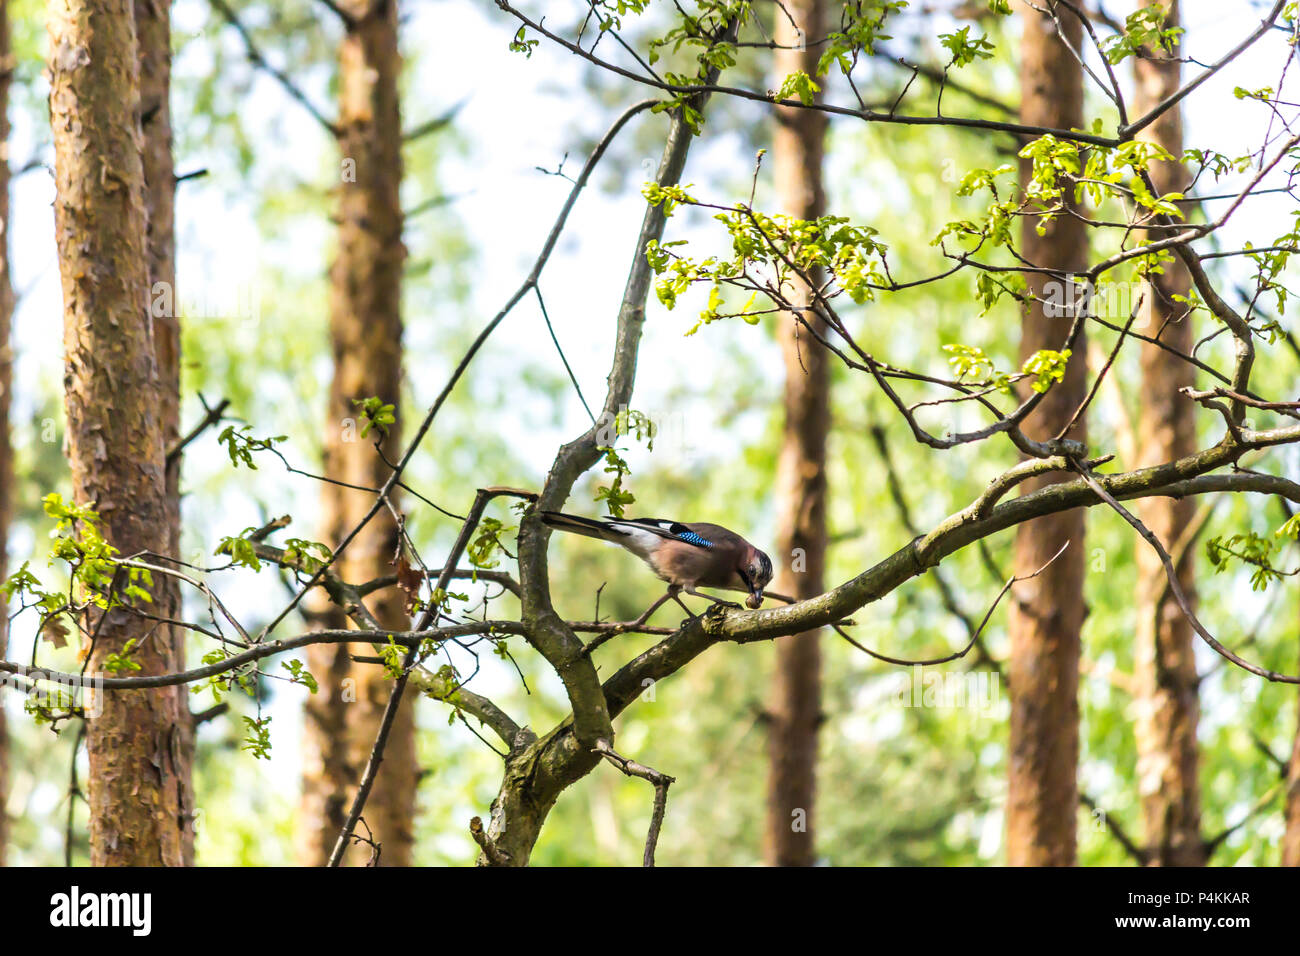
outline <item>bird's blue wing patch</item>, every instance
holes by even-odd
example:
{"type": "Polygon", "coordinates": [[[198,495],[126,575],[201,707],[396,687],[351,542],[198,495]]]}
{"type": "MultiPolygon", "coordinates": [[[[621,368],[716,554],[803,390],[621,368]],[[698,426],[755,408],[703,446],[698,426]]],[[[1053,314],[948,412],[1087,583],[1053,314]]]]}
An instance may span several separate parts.
{"type": "Polygon", "coordinates": [[[621,525],[625,527],[641,527],[651,529],[662,537],[671,537],[689,544],[708,549],[715,547],[715,543],[709,540],[680,522],[658,519],[641,518],[621,520],[605,519],[607,523],[613,526],[621,525]]]}
{"type": "Polygon", "coordinates": [[[677,532],[677,537],[682,541],[706,548],[713,548],[713,543],[704,538],[695,532],[688,529],[677,532]]]}

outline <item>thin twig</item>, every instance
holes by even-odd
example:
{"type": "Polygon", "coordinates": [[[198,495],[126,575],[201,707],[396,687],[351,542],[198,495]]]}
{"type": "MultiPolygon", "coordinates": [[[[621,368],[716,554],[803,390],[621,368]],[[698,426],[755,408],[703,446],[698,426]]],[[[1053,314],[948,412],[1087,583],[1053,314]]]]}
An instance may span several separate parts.
{"type": "Polygon", "coordinates": [[[560,211],[528,276],[494,317],[481,331],[464,354],[441,391],[429,408],[403,454],[368,511],[336,547],[332,555],[283,609],[259,633],[264,636],[272,632],[301,602],[306,593],[319,582],[329,568],[384,506],[383,498],[396,486],[446,401],[484,344],[515,306],[535,287],[555,248],[579,196],[597,165],[618,133],[637,114],[655,105],[655,100],[644,100],[624,110],[594,147],[560,211]]]}
{"type": "Polygon", "coordinates": [[[73,742],[70,764],[68,796],[69,804],[65,827],[64,852],[65,867],[72,867],[74,833],[74,812],[77,798],[85,799],[80,787],[77,763],[78,755],[86,734],[86,721],[82,719],[79,723],[73,742]]]}
{"type": "Polygon", "coordinates": [[[1121,516],[1157,552],[1164,567],[1170,590],[1183,613],[1197,634],[1218,654],[1249,672],[1273,682],[1300,684],[1300,676],[1279,673],[1244,660],[1219,642],[1203,625],[1193,611],[1178,579],[1177,571],[1169,554],[1157,537],[1139,519],[1126,509],[1081,465],[1075,468],[1084,481],[1101,499],[1121,516]]]}
{"type": "Polygon", "coordinates": [[[960,651],[941,657],[923,660],[912,660],[895,658],[884,655],[870,649],[855,640],[837,624],[830,625],[837,633],[852,645],[872,657],[883,662],[901,666],[935,666],[963,658],[978,642],[989,620],[1003,598],[1014,584],[1037,577],[1062,554],[1069,544],[1068,539],[1058,551],[1039,568],[1030,574],[1022,576],[1012,576],[1004,585],[967,643],[960,651]]]}
{"type": "Polygon", "coordinates": [[[648,868],[655,865],[655,853],[665,813],[668,787],[675,782],[675,778],[618,754],[607,740],[599,739],[593,749],[625,774],[647,780],[653,785],[655,792],[653,808],[643,854],[643,866],[648,868]]]}
{"type": "Polygon", "coordinates": [[[242,23],[235,12],[225,0],[211,0],[212,4],[222,16],[238,33],[243,42],[248,60],[274,78],[293,99],[303,106],[305,110],[336,138],[341,135],[341,129],[337,124],[331,121],[314,105],[310,99],[285,72],[271,65],[266,59],[249,32],[242,23]]]}
{"type": "MultiPolygon", "coordinates": [[[[204,401],[205,414],[199,422],[184,436],[177,441],[166,453],[166,460],[169,465],[183,452],[184,448],[194,441],[207,429],[219,423],[223,420],[225,410],[230,406],[230,400],[224,399],[209,408],[204,401]]],[[[201,394],[199,401],[203,402],[201,394]]]]}
{"type": "Polygon", "coordinates": [[[480,817],[474,816],[470,822],[470,829],[471,835],[482,851],[491,866],[510,866],[510,855],[499,848],[485,830],[480,817]]]}
{"type": "MultiPolygon", "coordinates": [[[[409,644],[401,672],[395,681],[387,703],[375,741],[350,811],[326,866],[338,867],[348,842],[360,817],[376,778],[407,682],[423,642],[418,640],[409,644]]],[[[508,488],[488,488],[479,490],[434,589],[435,597],[428,602],[416,623],[415,630],[419,632],[430,626],[436,617],[441,616],[438,594],[444,593],[453,572],[465,550],[486,506],[493,498],[503,495],[528,497],[530,493],[508,488]]]]}
{"type": "Polygon", "coordinates": [[[1138,865],[1145,866],[1149,860],[1150,856],[1149,852],[1136,844],[1109,812],[1102,808],[1087,794],[1080,792],[1079,797],[1080,803],[1094,813],[1099,814],[1103,823],[1110,833],[1128,854],[1138,865]]]}

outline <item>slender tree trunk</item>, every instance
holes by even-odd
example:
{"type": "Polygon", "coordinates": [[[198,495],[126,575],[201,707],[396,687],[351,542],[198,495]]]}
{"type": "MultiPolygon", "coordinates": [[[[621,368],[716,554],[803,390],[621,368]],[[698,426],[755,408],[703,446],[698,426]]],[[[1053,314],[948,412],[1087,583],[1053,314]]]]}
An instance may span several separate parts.
{"type": "MultiPolygon", "coordinates": [[[[1017,584],[1009,624],[1011,647],[1008,676],[1011,711],[1008,756],[1007,863],[1020,866],[1074,865],[1076,855],[1079,637],[1083,618],[1084,516],[1081,509],[1020,525],[1015,542],[1015,574],[1029,575],[1048,562],[1067,541],[1070,546],[1037,577],[1017,584]]],[[[1072,130],[1082,126],[1082,70],[1064,43],[1078,48],[1082,30],[1078,20],[1063,6],[1057,11],[1065,32],[1064,42],[1051,18],[1020,1],[1024,29],[1021,49],[1022,123],[1072,130]]],[[[1086,265],[1086,239],[1081,222],[1065,215],[1057,217],[1039,237],[1036,218],[1025,219],[1021,236],[1021,253],[1035,265],[1077,272],[1086,265]]],[[[1053,438],[1067,423],[1084,396],[1086,386],[1085,343],[1080,339],[1064,373],[1024,428],[1033,439],[1053,438]]],[[[1047,276],[1030,275],[1028,291],[1041,298],[1023,311],[1021,358],[1043,349],[1060,349],[1071,317],[1048,317],[1042,306],[1047,276]]],[[[1022,160],[1021,183],[1029,182],[1030,161],[1022,160]]],[[[1044,485],[1044,480],[1024,484],[1025,494],[1044,485]]],[[[1068,437],[1084,440],[1082,421],[1068,437]]]]}
{"type": "MultiPolygon", "coordinates": [[[[782,317],[780,336],[786,373],[784,404],[785,417],[777,480],[777,562],[780,567],[776,590],[802,600],[823,592],[826,543],[826,446],[830,420],[829,398],[830,372],[828,354],[791,314],[782,317]]],[[[810,866],[816,861],[813,821],[818,728],[821,721],[820,632],[814,631],[778,640],[768,716],[769,775],[764,854],[769,866],[810,866]]],[[[825,203],[822,179],[825,115],[807,110],[777,110],[773,157],[779,211],[810,220],[823,214],[825,203]]],[[[775,60],[778,79],[798,70],[814,76],[819,50],[807,42],[823,35],[824,0],[791,0],[777,16],[776,42],[793,49],[779,49],[775,60]]],[[[796,304],[811,305],[812,291],[802,284],[791,297],[796,304]]],[[[806,312],[816,326],[825,324],[806,312]]]]}
{"type": "MultiPolygon", "coordinates": [[[[402,240],[403,219],[399,198],[402,169],[398,79],[400,71],[395,0],[342,4],[355,17],[343,42],[340,64],[341,193],[337,255],[331,274],[331,335],[335,367],[325,437],[325,473],[331,478],[366,487],[382,486],[390,471],[373,447],[374,432],[362,440],[358,400],[373,397],[399,408],[402,361],[401,276],[405,252],[402,240]]],[[[321,689],[307,704],[307,750],[301,859],[316,866],[328,860],[373,744],[393,684],[380,666],[352,663],[350,654],[373,654],[368,645],[318,646],[308,650],[309,665],[321,689]]],[[[364,818],[376,842],[382,844],[382,865],[410,865],[417,779],[413,705],[409,696],[402,702],[364,818]]],[[[392,560],[398,544],[398,527],[385,509],[347,549],[340,570],[346,580],[364,581],[393,572],[392,560]]],[[[327,483],[323,498],[327,540],[339,541],[366,512],[374,496],[327,483]]],[[[386,626],[408,627],[401,593],[392,587],[373,595],[371,609],[386,626]]],[[[401,453],[396,424],[381,443],[390,462],[401,453]]],[[[344,863],[366,863],[369,847],[350,847],[344,863]]],[[[331,610],[330,627],[348,627],[344,616],[331,610]]]]}
{"type": "MultiPolygon", "coordinates": [[[[165,449],[173,448],[180,436],[180,322],[175,280],[174,197],[175,191],[170,104],[171,41],[170,24],[170,0],[134,0],[139,55],[141,111],[150,286],[150,298],[159,391],[158,400],[165,449]]],[[[190,689],[180,684],[174,690],[181,722],[176,756],[176,784],[181,820],[184,865],[193,865],[194,841],[192,776],[194,728],[189,716],[190,689]]],[[[166,463],[166,519],[168,539],[167,555],[179,557],[181,525],[180,490],[180,454],[166,463]]],[[[175,620],[183,619],[179,581],[161,576],[156,582],[155,599],[162,615],[175,620]]],[[[184,668],[184,629],[167,628],[177,668],[184,668]]]]}
{"type": "Polygon", "coordinates": [[[1287,785],[1285,796],[1285,828],[1282,847],[1281,864],[1288,867],[1300,867],[1300,707],[1298,707],[1296,729],[1286,777],[1287,785]]]}
{"type": "MultiPolygon", "coordinates": [[[[122,553],[165,553],[169,546],[163,424],[157,408],[158,385],[148,301],[149,257],[139,115],[140,95],[135,24],[130,0],[52,0],[48,3],[50,109],[56,165],[56,232],[64,301],[66,444],[76,501],[97,507],[104,537],[122,553]]],[[[181,735],[177,694],[171,689],[101,695],[102,713],[87,722],[91,859],[93,865],[179,865],[184,861],[177,759],[181,735]]],[[[174,652],[166,641],[146,640],[147,630],[138,618],[119,610],[106,615],[90,653],[89,672],[102,672],[105,658],[133,638],[141,642],[133,656],[145,675],[175,670],[174,652]]]]}
{"type": "MultiPolygon", "coordinates": [[[[13,357],[11,335],[14,301],[9,259],[9,227],[10,223],[8,142],[10,129],[7,117],[8,98],[13,66],[9,27],[8,0],[0,0],[0,581],[7,577],[7,550],[9,525],[12,513],[14,475],[10,425],[13,357]]],[[[8,843],[8,821],[5,811],[8,792],[8,742],[3,693],[0,689],[0,866],[5,865],[8,843]]],[[[0,656],[7,659],[8,611],[5,600],[0,596],[0,656]]]]}
{"type": "MultiPolygon", "coordinates": [[[[1145,841],[1152,865],[1203,865],[1207,858],[1200,828],[1197,733],[1198,699],[1193,630],[1172,597],[1162,564],[1152,549],[1140,547],[1137,551],[1135,678],[1137,773],[1145,841]]],[[[1139,468],[1191,454],[1196,448],[1194,407],[1179,391],[1196,383],[1192,366],[1163,350],[1150,345],[1140,350],[1142,400],[1138,423],[1139,468]]],[[[1165,264],[1163,273],[1144,285],[1139,329],[1183,353],[1193,350],[1192,323],[1185,306],[1171,297],[1188,293],[1191,278],[1177,261],[1165,264]]],[[[1147,112],[1180,87],[1180,64],[1177,58],[1157,50],[1134,59],[1135,91],[1131,106],[1134,116],[1147,112]]],[[[1149,498],[1137,502],[1137,516],[1170,547],[1191,520],[1198,505],[1191,499],[1149,498]]],[[[1175,156],[1182,156],[1182,110],[1175,106],[1138,136],[1156,143],[1175,156]]],[[[1153,162],[1150,174],[1159,195],[1186,189],[1186,169],[1178,162],[1153,162]]],[[[1178,572],[1183,592],[1195,599],[1193,548],[1179,556],[1178,572]]],[[[1178,0],[1149,0],[1148,5],[1162,7],[1168,27],[1179,25],[1178,0]]]]}

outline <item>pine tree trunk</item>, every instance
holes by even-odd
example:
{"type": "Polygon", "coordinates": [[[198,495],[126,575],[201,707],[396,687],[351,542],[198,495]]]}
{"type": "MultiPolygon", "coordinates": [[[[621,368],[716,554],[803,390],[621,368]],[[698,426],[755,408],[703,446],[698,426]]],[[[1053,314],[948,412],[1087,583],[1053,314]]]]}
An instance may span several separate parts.
{"type": "MultiPolygon", "coordinates": [[[[130,0],[53,0],[48,4],[50,109],[56,169],[56,231],[64,304],[66,443],[76,501],[98,508],[103,536],[122,553],[165,553],[169,547],[163,421],[157,410],[158,386],[148,300],[150,267],[139,117],[140,93],[135,24],[130,0]]],[[[102,714],[87,721],[91,861],[93,865],[179,865],[184,862],[177,757],[182,735],[176,693],[171,689],[101,694],[102,714]]],[[[90,651],[89,672],[102,672],[106,656],[134,639],[141,642],[133,657],[144,675],[175,670],[174,653],[166,641],[144,640],[148,631],[139,618],[121,610],[109,611],[101,627],[90,651]]]]}
{"type": "MultiPolygon", "coordinates": [[[[175,192],[170,105],[171,37],[170,26],[170,0],[135,0],[134,6],[139,54],[141,111],[150,286],[150,300],[158,378],[158,405],[165,449],[173,448],[180,438],[180,308],[175,281],[174,196],[175,192]]],[[[194,865],[194,835],[192,773],[195,728],[189,717],[190,689],[181,684],[174,688],[181,722],[176,758],[177,796],[181,817],[184,865],[194,865]]],[[[166,516],[168,543],[166,554],[179,558],[181,525],[180,498],[180,454],[166,463],[166,516]]],[[[183,620],[179,582],[172,577],[157,578],[154,597],[161,616],[183,620]]],[[[177,669],[184,669],[184,628],[167,627],[177,669]]]]}
{"type": "MultiPolygon", "coordinates": [[[[334,367],[325,437],[325,470],[328,477],[366,487],[381,486],[390,473],[373,446],[375,432],[361,439],[361,415],[355,401],[374,396],[399,408],[402,365],[401,275],[405,254],[399,190],[402,173],[396,2],[343,4],[356,17],[343,42],[340,64],[341,195],[336,259],[331,274],[331,333],[334,367]]],[[[393,684],[380,666],[352,663],[350,654],[374,654],[369,644],[310,647],[307,660],[321,690],[308,701],[301,860],[319,866],[329,858],[371,750],[393,684]]],[[[382,850],[382,865],[410,865],[417,779],[413,704],[409,694],[403,701],[363,818],[382,850]]],[[[392,572],[399,531],[389,512],[383,509],[346,551],[339,570],[347,581],[366,581],[392,572]]],[[[326,541],[338,542],[368,510],[374,495],[326,484],[323,499],[326,541]]],[[[409,626],[400,592],[391,587],[373,595],[369,607],[381,622],[396,629],[409,626]]],[[[382,445],[390,462],[400,454],[398,427],[393,425],[382,445]]],[[[366,863],[371,853],[365,846],[348,848],[344,864],[366,863]]],[[[336,609],[326,626],[340,628],[349,624],[336,609]]]]}
{"type": "MultiPolygon", "coordinates": [[[[1145,841],[1152,865],[1204,865],[1207,856],[1200,832],[1197,732],[1198,696],[1193,629],[1170,593],[1163,565],[1151,548],[1137,548],[1135,679],[1137,774],[1145,841]]],[[[1151,345],[1140,350],[1142,400],[1138,419],[1139,459],[1132,466],[1143,468],[1190,454],[1196,450],[1194,407],[1179,391],[1195,384],[1194,369],[1176,356],[1151,345]]],[[[1191,318],[1185,316],[1186,306],[1173,300],[1172,295],[1187,295],[1191,281],[1181,262],[1166,262],[1163,273],[1144,285],[1138,330],[1188,354],[1194,345],[1191,318]]],[[[1134,59],[1135,91],[1131,107],[1132,115],[1142,115],[1180,88],[1180,62],[1158,50],[1134,59]]],[[[1137,502],[1137,516],[1170,548],[1191,521],[1198,505],[1191,499],[1149,498],[1137,502]]],[[[1181,110],[1176,106],[1140,133],[1138,138],[1155,142],[1177,157],[1183,152],[1181,110]]],[[[1178,162],[1154,162],[1150,170],[1157,193],[1182,192],[1187,186],[1186,169],[1178,162]]],[[[1182,590],[1194,600],[1193,549],[1187,548],[1177,567],[1182,590]]],[[[1168,27],[1179,25],[1178,0],[1150,0],[1149,5],[1163,7],[1168,27]]]]}
{"type": "Polygon", "coordinates": [[[1300,867],[1300,708],[1298,708],[1295,734],[1286,776],[1287,788],[1285,794],[1285,828],[1282,845],[1281,865],[1289,867],[1300,867]]]}
{"type": "MultiPolygon", "coordinates": [[[[10,221],[9,188],[10,172],[8,152],[9,126],[7,117],[8,99],[13,67],[10,38],[8,0],[0,0],[0,581],[8,577],[7,555],[8,533],[13,504],[14,471],[10,427],[13,356],[11,334],[14,301],[9,259],[9,229],[10,221]]],[[[5,811],[9,787],[8,740],[3,696],[4,691],[0,688],[0,866],[5,865],[8,843],[8,821],[5,811]]],[[[8,610],[5,600],[0,596],[0,657],[8,659],[8,610]]]]}
{"type": "MultiPolygon", "coordinates": [[[[830,420],[829,397],[830,371],[828,353],[791,315],[784,315],[779,331],[786,373],[784,404],[785,417],[777,480],[777,565],[781,568],[774,589],[800,600],[823,593],[826,543],[826,446],[830,420]]],[[[814,631],[778,640],[767,723],[769,762],[767,814],[764,847],[765,862],[777,866],[810,866],[816,861],[813,821],[818,728],[821,721],[820,632],[814,631]]],[[[822,171],[826,122],[824,114],[807,110],[777,110],[773,157],[779,211],[801,219],[814,219],[825,211],[822,171]]],[[[823,35],[824,0],[791,0],[776,17],[776,42],[795,49],[778,49],[775,68],[779,79],[799,69],[814,76],[819,51],[807,43],[823,35]]],[[[802,283],[790,296],[795,305],[811,305],[812,291],[802,283]]],[[[815,327],[825,325],[807,312],[815,327]]]]}
{"type": "MultiPolygon", "coordinates": [[[[1070,546],[1038,576],[1017,585],[1009,622],[1011,646],[1008,676],[1011,710],[1008,754],[1007,863],[1019,866],[1074,865],[1076,855],[1079,639],[1083,616],[1084,514],[1079,509],[1019,526],[1015,543],[1015,574],[1028,576],[1048,562],[1068,540],[1070,546]]],[[[1082,126],[1082,87],[1080,66],[1065,45],[1051,17],[1020,1],[1024,32],[1021,47],[1022,123],[1072,130],[1082,126]]],[[[1021,252],[1027,260],[1039,266],[1079,273],[1086,265],[1086,236],[1081,222],[1063,214],[1048,225],[1044,236],[1037,235],[1037,217],[1026,218],[1021,232],[1021,252]]],[[[1038,441],[1054,437],[1067,423],[1086,393],[1085,343],[1079,339],[1064,374],[1026,424],[1025,433],[1038,441]]],[[[1049,317],[1039,302],[1029,304],[1023,314],[1021,348],[1022,359],[1041,349],[1060,349],[1071,317],[1049,317]]],[[[1057,10],[1068,43],[1078,49],[1082,25],[1063,6],[1057,10]]],[[[1028,291],[1043,298],[1048,277],[1031,273],[1028,291]]],[[[1063,478],[1059,475],[1023,484],[1024,494],[1063,478]]],[[[1021,184],[1028,183],[1030,161],[1021,160],[1021,184]]],[[[1085,439],[1082,421],[1067,437],[1085,439]]]]}

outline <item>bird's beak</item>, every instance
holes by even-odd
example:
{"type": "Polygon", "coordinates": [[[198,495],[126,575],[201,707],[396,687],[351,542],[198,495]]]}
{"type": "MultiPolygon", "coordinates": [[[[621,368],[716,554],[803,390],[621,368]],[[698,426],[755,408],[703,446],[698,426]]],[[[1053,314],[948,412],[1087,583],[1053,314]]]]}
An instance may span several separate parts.
{"type": "Polygon", "coordinates": [[[751,609],[757,609],[763,604],[763,594],[761,590],[752,590],[746,600],[746,605],[751,609]]]}

